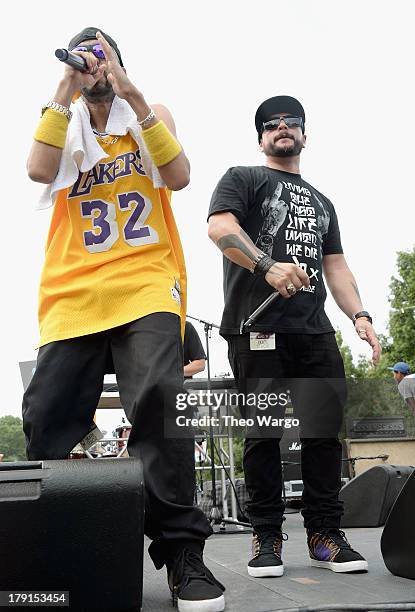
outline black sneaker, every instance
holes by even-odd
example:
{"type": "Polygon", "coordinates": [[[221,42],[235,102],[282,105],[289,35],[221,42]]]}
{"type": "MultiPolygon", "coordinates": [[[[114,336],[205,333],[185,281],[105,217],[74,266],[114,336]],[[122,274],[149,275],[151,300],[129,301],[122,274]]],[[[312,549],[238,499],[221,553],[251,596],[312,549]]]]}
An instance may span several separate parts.
{"type": "Polygon", "coordinates": [[[273,529],[259,529],[254,532],[252,543],[252,552],[253,556],[247,565],[248,574],[253,577],[278,577],[283,575],[284,569],[281,557],[282,546],[282,542],[289,537],[280,531],[273,529]]]}
{"type": "Polygon", "coordinates": [[[213,575],[203,562],[202,552],[198,552],[184,548],[175,559],[168,573],[168,581],[170,589],[172,593],[173,605],[177,604],[179,612],[222,612],[225,607],[225,601],[223,593],[225,588],[213,575]]]}
{"type": "Polygon", "coordinates": [[[329,569],[335,572],[341,572],[368,571],[368,563],[357,551],[353,550],[347,540],[344,532],[336,528],[324,528],[317,530],[307,530],[307,537],[310,557],[312,566],[329,569]]]}

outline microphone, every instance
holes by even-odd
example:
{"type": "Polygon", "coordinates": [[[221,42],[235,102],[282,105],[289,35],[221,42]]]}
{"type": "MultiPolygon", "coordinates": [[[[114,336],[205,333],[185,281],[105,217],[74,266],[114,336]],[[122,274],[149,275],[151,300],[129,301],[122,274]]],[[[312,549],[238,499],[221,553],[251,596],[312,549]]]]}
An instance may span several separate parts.
{"type": "Polygon", "coordinates": [[[255,311],[250,314],[247,320],[243,320],[240,325],[240,334],[243,334],[248,329],[253,326],[253,325],[259,317],[269,306],[272,303],[280,296],[279,292],[276,290],[267,297],[255,310],[255,311]]]}
{"type": "Polygon", "coordinates": [[[59,60],[82,72],[86,72],[88,69],[86,61],[83,57],[77,55],[67,50],[62,48],[62,49],[55,49],[55,55],[59,60]]]}

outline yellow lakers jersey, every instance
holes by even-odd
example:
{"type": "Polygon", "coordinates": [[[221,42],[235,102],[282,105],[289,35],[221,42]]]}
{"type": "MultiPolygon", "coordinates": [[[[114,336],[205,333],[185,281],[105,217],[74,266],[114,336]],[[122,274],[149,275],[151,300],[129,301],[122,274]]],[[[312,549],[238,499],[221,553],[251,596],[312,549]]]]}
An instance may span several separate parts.
{"type": "Polygon", "coordinates": [[[182,248],[170,204],[171,191],[164,189],[156,189],[142,167],[138,146],[132,137],[128,134],[119,138],[110,136],[100,144],[108,156],[87,172],[81,173],[73,186],[58,193],[55,204],[46,246],[46,257],[41,279],[39,301],[40,347],[50,342],[95,333],[121,325],[155,312],[170,312],[181,316],[183,328],[186,303],[186,276],[182,248]]]}

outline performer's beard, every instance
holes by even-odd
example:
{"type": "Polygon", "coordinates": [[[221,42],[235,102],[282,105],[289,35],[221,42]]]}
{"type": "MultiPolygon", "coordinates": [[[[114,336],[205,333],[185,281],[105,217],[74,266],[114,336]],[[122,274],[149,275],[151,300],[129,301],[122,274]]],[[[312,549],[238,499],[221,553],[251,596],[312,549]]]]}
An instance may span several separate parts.
{"type": "Polygon", "coordinates": [[[284,137],[291,142],[283,146],[278,142],[282,139],[281,135],[278,139],[263,145],[263,151],[267,156],[278,157],[285,157],[298,156],[301,152],[303,148],[303,142],[290,135],[284,137]]]}
{"type": "Polygon", "coordinates": [[[111,102],[115,95],[114,91],[112,87],[105,74],[93,87],[89,88],[84,87],[80,90],[82,94],[88,102],[94,103],[101,102],[111,102]]]}

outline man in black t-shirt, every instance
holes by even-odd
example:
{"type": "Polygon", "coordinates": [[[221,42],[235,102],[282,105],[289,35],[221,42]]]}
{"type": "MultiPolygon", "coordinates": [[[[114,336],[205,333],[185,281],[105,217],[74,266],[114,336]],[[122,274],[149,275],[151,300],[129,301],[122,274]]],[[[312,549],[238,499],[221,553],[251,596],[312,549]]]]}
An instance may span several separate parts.
{"type": "Polygon", "coordinates": [[[205,364],[206,356],[199,336],[193,325],[188,321],[185,322],[185,330],[183,350],[184,356],[184,378],[187,379],[192,378],[194,374],[201,372],[205,369],[205,364]]]}
{"type": "MultiPolygon", "coordinates": [[[[346,394],[343,362],[336,342],[333,328],[324,310],[326,291],[322,274],[337,304],[352,321],[360,338],[368,342],[373,350],[373,363],[379,362],[380,349],[369,313],[364,311],[355,279],[344,258],[336,213],[331,201],[303,179],[299,170],[300,155],[306,141],[304,109],[298,100],[288,96],[277,96],[264,101],[257,110],[255,122],[260,147],[266,158],[265,166],[230,168],[219,182],[212,197],[209,213],[209,235],[224,254],[224,287],[225,305],[220,332],[228,341],[230,362],[240,391],[289,389],[294,410],[300,421],[302,451],[303,513],[312,565],[342,572],[367,570],[367,563],[361,555],[352,549],[340,528],[342,505],[338,498],[341,482],[342,449],[338,438],[346,394]],[[250,315],[275,289],[280,295],[247,332],[242,324],[250,315]]],[[[247,511],[254,529],[253,556],[248,565],[248,573],[255,577],[283,575],[283,565],[281,560],[283,515],[281,462],[279,444],[283,429],[269,426],[267,430],[251,427],[246,436],[244,454],[245,479],[249,495],[247,511]]],[[[272,413],[285,418],[285,409],[282,402],[272,413]]]]}

